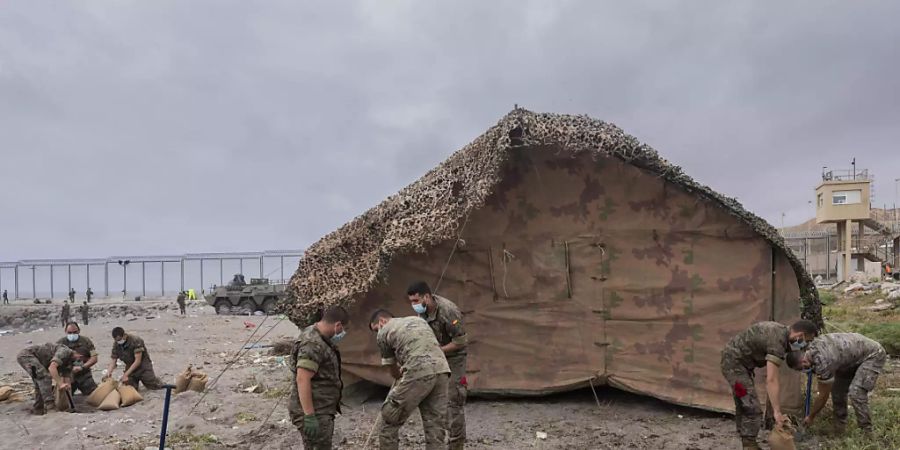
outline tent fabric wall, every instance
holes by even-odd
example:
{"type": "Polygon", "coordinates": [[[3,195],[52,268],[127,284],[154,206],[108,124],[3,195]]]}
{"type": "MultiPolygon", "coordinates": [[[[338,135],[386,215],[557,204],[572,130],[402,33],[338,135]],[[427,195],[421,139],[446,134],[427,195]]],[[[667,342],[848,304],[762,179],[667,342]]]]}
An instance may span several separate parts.
{"type": "MultiPolygon", "coordinates": [[[[470,337],[468,381],[474,393],[541,394],[595,384],[606,384],[680,404],[720,411],[733,411],[733,403],[719,368],[721,348],[728,339],[754,322],[773,318],[786,323],[799,315],[799,282],[790,261],[745,223],[707,199],[701,198],[662,178],[618,159],[585,153],[561,160],[551,148],[528,147],[515,150],[501,169],[501,179],[483,207],[470,213],[458,240],[445,241],[422,251],[393,256],[384,277],[349,303],[353,319],[366,320],[373,309],[385,307],[400,315],[412,314],[404,292],[408,282],[423,279],[461,307],[470,337]]],[[[345,372],[387,385],[390,378],[381,369],[372,333],[352,333],[341,343],[345,372]]]]}

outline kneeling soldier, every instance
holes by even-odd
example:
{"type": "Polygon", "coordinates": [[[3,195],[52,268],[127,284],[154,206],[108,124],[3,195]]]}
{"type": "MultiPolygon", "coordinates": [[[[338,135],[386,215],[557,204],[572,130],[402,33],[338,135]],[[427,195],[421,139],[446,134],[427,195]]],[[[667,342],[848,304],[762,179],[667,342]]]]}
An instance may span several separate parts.
{"type": "Polygon", "coordinates": [[[89,395],[97,386],[92,376],[91,367],[95,365],[98,359],[96,350],[94,345],[90,339],[80,334],[80,326],[75,322],[70,322],[66,328],[66,337],[60,339],[57,343],[65,346],[88,358],[83,364],[79,362],[75,364],[72,370],[73,379],[72,383],[73,393],[76,388],[84,395],[89,395]]]}
{"type": "Polygon", "coordinates": [[[162,388],[164,383],[156,377],[150,355],[146,348],[143,340],[137,336],[126,334],[122,327],[116,327],[111,331],[114,342],[111,354],[111,361],[106,375],[111,378],[116,366],[117,359],[121,359],[125,365],[125,371],[119,382],[138,388],[138,382],[143,383],[146,388],[154,390],[162,388]]]}
{"type": "Polygon", "coordinates": [[[83,360],[84,355],[70,349],[66,346],[54,343],[29,346],[20,352],[17,357],[17,361],[32,379],[35,389],[34,393],[35,399],[31,414],[42,415],[55,408],[54,399],[53,384],[56,384],[58,389],[63,390],[67,389],[71,386],[63,377],[69,375],[75,362],[83,360]]]}

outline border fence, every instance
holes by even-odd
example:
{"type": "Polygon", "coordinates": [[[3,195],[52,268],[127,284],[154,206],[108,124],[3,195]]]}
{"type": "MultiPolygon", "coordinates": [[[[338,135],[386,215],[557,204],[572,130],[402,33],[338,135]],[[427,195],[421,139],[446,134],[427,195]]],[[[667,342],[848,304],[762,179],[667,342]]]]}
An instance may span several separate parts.
{"type": "MultiPolygon", "coordinates": [[[[52,297],[62,293],[58,271],[65,270],[63,282],[66,287],[64,298],[73,287],[73,281],[84,288],[99,291],[100,286],[92,284],[91,276],[94,271],[94,282],[102,280],[102,296],[110,297],[111,272],[121,271],[121,292],[124,298],[129,294],[128,281],[130,271],[133,280],[135,271],[139,268],[140,289],[130,291],[146,296],[148,291],[148,273],[159,282],[159,292],[162,297],[166,295],[166,272],[174,266],[178,268],[175,284],[181,292],[185,290],[186,270],[198,275],[201,288],[205,290],[207,282],[217,282],[222,285],[229,281],[231,274],[225,272],[226,263],[238,273],[244,274],[245,268],[255,272],[263,279],[278,272],[278,279],[273,282],[285,282],[295,269],[296,265],[291,266],[285,271],[286,260],[298,259],[303,254],[303,250],[267,250],[261,252],[193,253],[178,255],[138,256],[113,256],[106,258],[42,259],[0,262],[0,291],[11,290],[10,299],[52,297]],[[84,284],[73,278],[73,269],[83,272],[75,277],[83,276],[84,284]],[[28,291],[31,297],[23,297],[24,284],[30,284],[28,291]],[[39,281],[38,270],[46,270],[50,275],[42,275],[39,281]]],[[[150,292],[157,292],[151,287],[150,292]]]]}

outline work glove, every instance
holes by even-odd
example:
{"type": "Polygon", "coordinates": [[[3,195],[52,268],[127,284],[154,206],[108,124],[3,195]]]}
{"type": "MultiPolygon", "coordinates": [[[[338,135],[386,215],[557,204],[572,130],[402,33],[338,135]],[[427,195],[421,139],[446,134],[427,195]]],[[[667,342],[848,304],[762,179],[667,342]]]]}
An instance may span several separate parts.
{"type": "Polygon", "coordinates": [[[318,420],[316,414],[311,414],[309,415],[305,415],[303,421],[303,429],[304,433],[308,438],[313,439],[317,438],[319,427],[318,420]]]}

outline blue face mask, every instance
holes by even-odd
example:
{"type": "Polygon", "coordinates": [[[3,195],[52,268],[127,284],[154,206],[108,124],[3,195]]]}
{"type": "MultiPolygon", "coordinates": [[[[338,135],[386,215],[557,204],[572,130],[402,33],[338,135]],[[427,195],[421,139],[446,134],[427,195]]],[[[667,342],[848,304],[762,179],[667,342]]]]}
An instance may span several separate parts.
{"type": "Polygon", "coordinates": [[[331,337],[331,341],[334,345],[335,344],[339,343],[346,335],[346,331],[342,330],[341,332],[331,337]]]}
{"type": "Polygon", "coordinates": [[[790,342],[790,346],[792,351],[799,351],[805,349],[808,345],[805,340],[801,339],[798,339],[800,340],[790,342]]]}
{"type": "Polygon", "coordinates": [[[78,340],[79,339],[79,335],[77,334],[67,334],[67,340],[70,342],[74,342],[78,340]]]}
{"type": "Polygon", "coordinates": [[[414,311],[418,314],[423,314],[425,313],[427,309],[425,305],[424,305],[420,303],[418,304],[413,304],[412,307],[414,311]]]}

